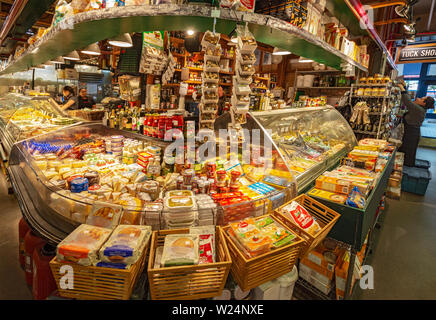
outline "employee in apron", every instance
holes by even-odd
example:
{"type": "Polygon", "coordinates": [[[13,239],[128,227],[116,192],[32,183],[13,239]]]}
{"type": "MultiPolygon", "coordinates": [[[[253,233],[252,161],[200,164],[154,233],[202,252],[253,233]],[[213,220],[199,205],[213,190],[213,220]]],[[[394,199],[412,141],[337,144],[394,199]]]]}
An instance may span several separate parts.
{"type": "Polygon", "coordinates": [[[72,87],[68,86],[65,86],[63,89],[63,102],[61,106],[61,109],[65,111],[66,110],[75,110],[78,108],[77,99],[74,95],[74,91],[72,87]]]}
{"type": "Polygon", "coordinates": [[[402,141],[402,145],[398,151],[405,153],[404,165],[410,167],[415,167],[416,153],[420,139],[420,127],[424,121],[427,110],[434,108],[434,99],[431,97],[416,98],[414,102],[412,102],[410,97],[405,88],[405,82],[403,81],[399,86],[401,90],[402,98],[402,103],[407,109],[404,118],[404,133],[402,141]]]}

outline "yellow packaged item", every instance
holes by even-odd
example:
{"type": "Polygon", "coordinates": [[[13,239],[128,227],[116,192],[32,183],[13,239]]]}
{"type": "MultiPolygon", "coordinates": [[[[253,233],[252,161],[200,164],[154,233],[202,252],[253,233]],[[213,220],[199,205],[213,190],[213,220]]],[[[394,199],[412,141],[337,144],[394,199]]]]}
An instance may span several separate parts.
{"type": "Polygon", "coordinates": [[[342,204],[344,204],[347,199],[347,196],[340,194],[335,193],[323,190],[320,190],[315,188],[306,193],[310,196],[312,196],[321,198],[326,199],[330,201],[342,204]]]}

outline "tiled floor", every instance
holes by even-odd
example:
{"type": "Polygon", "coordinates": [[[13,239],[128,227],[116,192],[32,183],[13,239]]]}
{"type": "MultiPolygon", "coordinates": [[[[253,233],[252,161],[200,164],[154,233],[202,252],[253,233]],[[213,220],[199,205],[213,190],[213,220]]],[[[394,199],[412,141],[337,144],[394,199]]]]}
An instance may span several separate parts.
{"type": "MultiPolygon", "coordinates": [[[[436,150],[428,149],[419,149],[417,158],[430,160],[432,164],[432,173],[435,178],[430,183],[425,197],[404,193],[400,201],[388,200],[387,208],[384,214],[382,228],[379,232],[378,242],[373,254],[368,262],[374,269],[374,290],[356,290],[354,299],[436,299],[436,205],[436,150]]],[[[31,292],[25,283],[24,274],[18,263],[18,224],[20,213],[15,197],[7,194],[7,190],[4,178],[0,177],[0,210],[1,214],[0,235],[0,254],[2,258],[0,262],[0,299],[32,299],[31,292]]]]}

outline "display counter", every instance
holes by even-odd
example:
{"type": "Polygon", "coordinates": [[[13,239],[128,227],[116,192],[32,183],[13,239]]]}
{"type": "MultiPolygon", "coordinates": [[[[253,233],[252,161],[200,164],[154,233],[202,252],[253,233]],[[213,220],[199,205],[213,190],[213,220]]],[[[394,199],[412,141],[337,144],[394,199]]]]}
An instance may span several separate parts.
{"type": "MultiPolygon", "coordinates": [[[[349,125],[337,110],[330,106],[312,107],[274,110],[257,112],[250,112],[247,118],[247,123],[244,127],[250,130],[257,129],[262,131],[272,142],[280,157],[276,164],[280,163],[290,171],[296,179],[298,193],[302,192],[313,183],[318,176],[335,164],[357,145],[357,141],[349,125]]],[[[228,116],[224,115],[216,121],[215,129],[226,129],[228,116]]]]}
{"type": "Polygon", "coordinates": [[[232,221],[240,220],[250,216],[259,216],[270,212],[297,194],[292,174],[284,168],[278,169],[274,167],[279,155],[278,150],[273,150],[273,161],[271,166],[266,169],[254,166],[236,159],[208,159],[207,164],[213,160],[214,165],[197,164],[191,171],[193,176],[185,176],[186,164],[170,166],[165,161],[163,167],[158,160],[158,170],[150,176],[152,160],[164,155],[164,160],[170,156],[164,151],[168,143],[131,132],[112,129],[96,123],[87,123],[65,128],[15,143],[12,148],[9,163],[9,171],[25,217],[33,229],[48,241],[54,244],[58,243],[81,223],[90,223],[90,218],[95,225],[106,226],[106,213],[112,214],[110,223],[119,224],[144,224],[152,226],[154,230],[213,224],[225,225],[232,221]],[[214,171],[215,180],[213,187],[222,188],[219,193],[204,190],[205,168],[214,171]],[[223,171],[229,182],[234,176],[240,177],[237,186],[219,187],[220,176],[223,171]],[[181,189],[185,190],[175,196],[184,196],[183,204],[175,204],[169,199],[168,192],[181,189]],[[266,178],[279,180],[280,185],[268,184],[266,178]],[[86,188],[75,183],[85,178],[87,182],[86,188]],[[177,184],[181,178],[182,188],[177,184]],[[178,218],[183,215],[182,221],[178,218]]]}
{"type": "Polygon", "coordinates": [[[26,96],[19,94],[10,93],[0,98],[0,135],[3,146],[8,155],[13,144],[20,140],[24,140],[29,138],[56,130],[60,128],[78,123],[79,119],[70,118],[67,114],[62,111],[53,99],[47,96],[26,96]]]}

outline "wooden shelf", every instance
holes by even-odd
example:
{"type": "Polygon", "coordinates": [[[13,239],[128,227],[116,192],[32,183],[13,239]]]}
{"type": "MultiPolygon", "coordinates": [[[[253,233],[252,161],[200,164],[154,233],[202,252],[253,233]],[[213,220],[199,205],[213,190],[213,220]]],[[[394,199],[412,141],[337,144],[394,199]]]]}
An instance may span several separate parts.
{"type": "Polygon", "coordinates": [[[321,89],[334,90],[349,90],[352,88],[350,87],[299,87],[295,88],[298,90],[311,89],[318,89],[323,90],[321,89]]]}
{"type": "Polygon", "coordinates": [[[220,86],[232,86],[232,83],[219,83],[220,86]]]}
{"type": "Polygon", "coordinates": [[[165,84],[162,86],[167,87],[165,86],[169,87],[173,87],[180,86],[180,83],[167,83],[169,84],[165,84]]]}
{"type": "Polygon", "coordinates": [[[173,52],[171,54],[175,57],[181,57],[185,58],[186,56],[186,54],[181,54],[173,52]]]}
{"type": "Polygon", "coordinates": [[[260,80],[268,81],[271,79],[269,78],[255,76],[253,77],[260,80]]]}
{"type": "Polygon", "coordinates": [[[203,68],[191,67],[187,67],[188,69],[194,71],[198,71],[203,72],[203,68]]]}
{"type": "Polygon", "coordinates": [[[185,40],[180,38],[170,37],[170,41],[172,42],[184,44],[185,42],[185,40]]]}
{"type": "Polygon", "coordinates": [[[190,80],[186,81],[182,81],[188,84],[202,84],[202,81],[199,81],[190,80]]]}
{"type": "Polygon", "coordinates": [[[236,74],[233,72],[223,71],[218,72],[221,74],[232,75],[236,74]]]}

